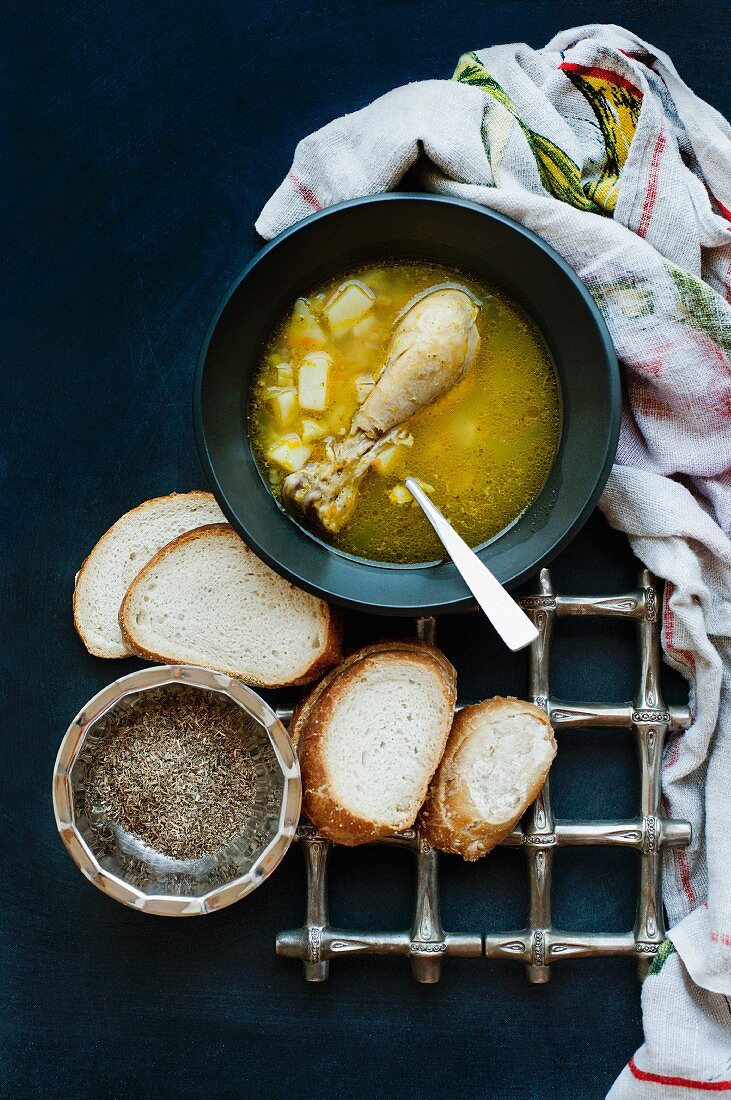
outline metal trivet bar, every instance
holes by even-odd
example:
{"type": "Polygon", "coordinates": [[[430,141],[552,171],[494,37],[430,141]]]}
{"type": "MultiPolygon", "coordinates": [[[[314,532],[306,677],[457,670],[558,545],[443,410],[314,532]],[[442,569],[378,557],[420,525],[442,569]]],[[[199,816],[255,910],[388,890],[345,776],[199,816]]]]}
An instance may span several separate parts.
{"type": "MultiPolygon", "coordinates": [[[[547,568],[540,574],[540,592],[521,601],[540,632],[530,654],[530,698],[547,713],[555,731],[561,734],[572,728],[602,727],[634,729],[638,752],[641,782],[639,814],[634,820],[564,821],[553,818],[548,781],[520,824],[503,843],[526,851],[529,881],[529,911],[527,928],[505,933],[448,933],[442,927],[439,903],[438,855],[415,829],[375,842],[409,848],[416,857],[416,896],[411,929],[400,932],[362,932],[331,928],[327,916],[327,866],[331,843],[303,820],[296,836],[304,851],[307,877],[306,925],[277,935],[277,954],[302,959],[307,981],[326,981],[331,958],[353,954],[409,956],[415,980],[428,984],[439,980],[443,957],[452,956],[518,960],[525,963],[529,982],[542,983],[549,980],[551,964],[567,957],[634,956],[642,979],[665,934],[661,887],[662,849],[687,845],[691,836],[690,823],[659,816],[660,772],[664,742],[668,733],[688,728],[691,718],[688,707],[665,706],[661,692],[657,588],[648,570],[641,570],[637,591],[605,598],[555,595],[547,568]],[[555,619],[570,616],[611,616],[637,622],[641,675],[634,701],[618,704],[567,702],[555,699],[550,693],[549,672],[551,638],[555,619]],[[635,928],[625,933],[579,933],[556,929],[552,922],[551,892],[553,853],[558,846],[601,845],[634,848],[640,855],[640,873],[635,928]]],[[[433,642],[436,620],[419,619],[417,635],[433,642]]]]}

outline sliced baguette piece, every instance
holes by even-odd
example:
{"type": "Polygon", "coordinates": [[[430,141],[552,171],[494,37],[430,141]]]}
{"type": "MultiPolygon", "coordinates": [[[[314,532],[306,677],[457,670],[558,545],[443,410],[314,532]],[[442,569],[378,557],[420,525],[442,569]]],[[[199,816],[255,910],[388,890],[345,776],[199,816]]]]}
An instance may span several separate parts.
{"type": "Polygon", "coordinates": [[[353,652],[334,668],[302,697],[294,707],[288,730],[290,738],[295,746],[298,745],[301,729],[306,725],[307,719],[322,692],[329,688],[335,678],[354,664],[373,654],[388,652],[423,653],[426,649],[441,663],[447,678],[455,675],[454,668],[441,651],[435,647],[415,639],[400,638],[380,641],[366,645],[353,652]]]}
{"type": "Polygon", "coordinates": [[[451,724],[456,697],[456,672],[443,655],[431,645],[414,641],[376,643],[352,654],[317,686],[300,707],[293,720],[302,770],[304,812],[323,835],[346,846],[364,843],[412,826],[442,755],[451,724]]]}
{"type": "Polygon", "coordinates": [[[476,860],[489,852],[508,835],[541,789],[556,753],[556,744],[547,714],[533,704],[512,698],[497,697],[461,710],[456,714],[443,758],[431,785],[420,819],[421,827],[431,845],[443,851],[459,854],[466,860],[476,860]]]}
{"type": "Polygon", "coordinates": [[[342,618],[323,601],[295,587],[264,564],[227,523],[206,525],[179,536],[159,551],[131,583],[119,611],[120,628],[127,644],[139,656],[162,663],[181,663],[209,667],[261,688],[310,683],[341,658],[342,618]]]}
{"type": "Polygon", "coordinates": [[[212,494],[200,490],[150,499],[126,513],[101,537],[83,563],[76,579],[73,597],[73,614],[75,628],[89,652],[96,656],[114,658],[129,656],[132,651],[123,638],[118,619],[120,606],[128,587],[141,568],[166,544],[179,535],[199,526],[223,521],[224,517],[212,494]]]}

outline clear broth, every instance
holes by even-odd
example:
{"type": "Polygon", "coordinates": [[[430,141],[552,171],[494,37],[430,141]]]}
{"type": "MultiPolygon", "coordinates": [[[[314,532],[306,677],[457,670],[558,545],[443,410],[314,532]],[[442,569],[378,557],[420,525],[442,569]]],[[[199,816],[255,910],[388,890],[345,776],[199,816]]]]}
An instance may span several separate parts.
{"type": "MultiPolygon", "coordinates": [[[[438,402],[415,415],[407,424],[414,446],[399,448],[385,471],[370,470],[361,483],[356,508],[344,528],[335,535],[313,528],[318,537],[346,553],[374,561],[404,564],[442,559],[442,546],[414,501],[401,502],[403,481],[411,475],[429,486],[430,496],[469,545],[474,547],[489,541],[512,523],[538,496],[554,461],[560,432],[560,399],[556,375],[544,340],[520,307],[502,291],[467,274],[434,264],[390,262],[351,271],[314,288],[305,300],[310,311],[303,322],[301,304],[281,322],[266,345],[253,378],[248,428],[255,457],[277,501],[286,472],[268,453],[285,437],[307,435],[306,420],[327,435],[345,434],[361,401],[355,379],[376,375],[383,365],[394,324],[412,298],[446,282],[464,287],[481,305],[477,324],[482,338],[476,359],[466,377],[438,402]],[[332,358],[325,409],[317,412],[288,408],[285,424],[275,394],[296,385],[302,357],[315,350],[326,351],[332,358]],[[332,333],[322,311],[344,283],[356,279],[376,295],[363,320],[332,333]]],[[[307,442],[310,459],[322,457],[324,436],[307,442]]]]}

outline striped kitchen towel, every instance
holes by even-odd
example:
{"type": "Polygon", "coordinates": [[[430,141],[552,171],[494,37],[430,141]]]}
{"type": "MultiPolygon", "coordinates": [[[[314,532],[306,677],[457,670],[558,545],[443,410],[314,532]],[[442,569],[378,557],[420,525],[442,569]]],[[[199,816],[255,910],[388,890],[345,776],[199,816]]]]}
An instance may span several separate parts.
{"type": "Polygon", "coordinates": [[[731,167],[731,127],[685,85],[668,57],[620,26],[593,25],[565,31],[538,52],[520,43],[464,54],[451,81],[425,81],[396,89],[356,113],[344,116],[299,142],[290,174],[265,206],[256,227],[267,239],[316,210],[342,200],[392,189],[414,165],[426,189],[471,200],[516,219],[543,237],[573,266],[594,297],[611,331],[623,370],[624,407],[618,455],[600,505],[613,526],[627,533],[637,556],[665,581],[662,636],[665,658],[690,680],[693,725],[669,741],[664,761],[663,790],[667,813],[693,822],[692,847],[666,853],[664,886],[671,931],[642,990],[645,1041],[610,1091],[611,1100],[731,1091],[731,847],[727,822],[731,814],[731,167]]]}

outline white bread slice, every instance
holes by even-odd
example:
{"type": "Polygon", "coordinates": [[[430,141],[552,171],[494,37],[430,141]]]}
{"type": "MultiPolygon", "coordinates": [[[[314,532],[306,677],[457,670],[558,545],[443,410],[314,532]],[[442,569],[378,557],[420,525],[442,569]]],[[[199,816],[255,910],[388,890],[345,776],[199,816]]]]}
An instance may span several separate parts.
{"type": "Polygon", "coordinates": [[[303,809],[321,834],[344,845],[364,843],[412,826],[425,796],[428,784],[441,758],[451,724],[456,696],[456,671],[437,649],[422,642],[398,642],[371,645],[353,654],[317,686],[295,715],[293,733],[298,739],[303,785],[303,809]]]}
{"type": "Polygon", "coordinates": [[[199,665],[215,669],[255,686],[270,687],[309,683],[341,658],[341,617],[323,601],[295,587],[262,562],[228,524],[213,524],[185,533],[162,548],[132,581],[118,614],[122,635],[136,654],[153,661],[199,665]]]}
{"type": "Polygon", "coordinates": [[[86,559],[77,575],[73,598],[74,626],[89,652],[99,657],[118,658],[128,656],[132,652],[122,636],[118,619],[120,605],[129,585],[140,570],[165,544],[184,532],[202,525],[223,521],[224,517],[211,493],[199,491],[169,495],[147,501],[123,515],[98,541],[86,559]]]}
{"type": "Polygon", "coordinates": [[[459,854],[466,860],[475,860],[486,854],[508,835],[541,789],[556,753],[556,742],[546,713],[532,704],[512,698],[497,697],[461,710],[456,715],[442,761],[432,782],[420,819],[421,826],[430,844],[443,851],[459,854]]]}
{"type": "Polygon", "coordinates": [[[388,652],[421,653],[428,649],[436,660],[441,662],[446,676],[450,678],[455,675],[454,668],[440,650],[412,638],[401,638],[378,641],[364,646],[349,655],[304,695],[295,705],[288,729],[289,736],[295,746],[298,745],[301,730],[306,726],[309,716],[323,691],[329,688],[334,679],[355,663],[369,655],[388,652]]]}

